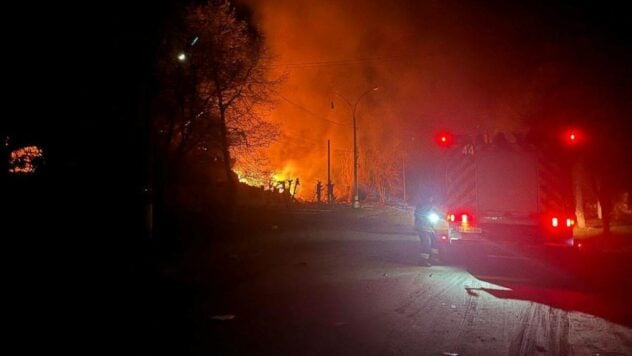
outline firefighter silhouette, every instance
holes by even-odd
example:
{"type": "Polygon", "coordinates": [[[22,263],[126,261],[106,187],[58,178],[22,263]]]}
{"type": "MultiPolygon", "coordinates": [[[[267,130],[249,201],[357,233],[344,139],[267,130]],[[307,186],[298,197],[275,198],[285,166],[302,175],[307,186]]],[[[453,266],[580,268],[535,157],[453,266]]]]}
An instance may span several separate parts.
{"type": "Polygon", "coordinates": [[[417,229],[420,242],[420,259],[419,263],[423,266],[430,266],[432,257],[437,257],[432,255],[434,252],[432,248],[434,244],[435,234],[434,227],[430,221],[429,216],[434,210],[434,199],[433,195],[429,194],[422,197],[415,206],[415,228],[417,229]]]}

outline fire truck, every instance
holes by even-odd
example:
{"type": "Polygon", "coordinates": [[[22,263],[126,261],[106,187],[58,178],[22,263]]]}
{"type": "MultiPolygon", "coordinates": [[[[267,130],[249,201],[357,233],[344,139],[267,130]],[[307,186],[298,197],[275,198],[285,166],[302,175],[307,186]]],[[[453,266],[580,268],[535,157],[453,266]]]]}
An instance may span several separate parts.
{"type": "MultiPolygon", "coordinates": [[[[561,163],[529,144],[506,140],[504,135],[500,142],[464,142],[444,147],[441,172],[443,191],[442,207],[445,213],[444,225],[437,229],[436,242],[441,254],[448,254],[458,246],[487,249],[513,245],[560,246],[573,247],[573,229],[575,218],[572,209],[572,195],[570,175],[561,163]]],[[[448,142],[447,138],[441,138],[439,142],[448,142]]]]}

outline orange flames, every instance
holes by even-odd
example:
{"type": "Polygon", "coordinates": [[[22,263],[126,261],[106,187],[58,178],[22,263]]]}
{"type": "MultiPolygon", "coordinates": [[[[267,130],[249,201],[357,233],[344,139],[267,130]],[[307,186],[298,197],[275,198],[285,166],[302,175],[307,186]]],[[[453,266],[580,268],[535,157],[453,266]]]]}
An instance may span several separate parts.
{"type": "Polygon", "coordinates": [[[9,165],[10,165],[9,172],[12,173],[28,174],[33,173],[37,170],[39,160],[43,157],[43,153],[42,149],[36,146],[27,146],[12,151],[10,154],[10,158],[9,165]]]}
{"type": "MultiPolygon", "coordinates": [[[[264,150],[268,160],[267,173],[260,174],[255,178],[241,174],[247,169],[238,157],[235,169],[243,183],[254,185],[267,185],[271,181],[283,181],[300,178],[297,197],[307,200],[314,200],[314,192],[317,181],[327,184],[327,140],[331,139],[331,175],[338,198],[347,198],[350,185],[351,157],[353,145],[352,112],[345,100],[354,101],[361,92],[376,85],[363,72],[375,63],[350,60],[357,57],[357,50],[354,45],[358,40],[358,30],[346,20],[338,4],[302,4],[310,9],[310,13],[297,16],[301,9],[288,3],[267,1],[254,4],[255,14],[265,35],[272,53],[276,55],[275,64],[270,70],[275,73],[286,73],[287,79],[279,90],[276,106],[267,118],[281,128],[281,135],[276,142],[264,150]]],[[[371,121],[375,119],[377,98],[366,97],[357,108],[359,143],[374,129],[371,121]]]]}
{"type": "Polygon", "coordinates": [[[238,155],[235,169],[242,182],[257,186],[268,185],[270,181],[301,178],[297,196],[312,201],[317,181],[327,184],[327,139],[331,140],[331,174],[338,199],[349,199],[351,184],[353,138],[352,123],[352,106],[360,94],[377,85],[381,90],[365,96],[358,104],[356,112],[360,169],[360,185],[383,184],[370,179],[372,166],[377,161],[389,164],[388,168],[376,167],[387,173],[386,182],[398,179],[404,154],[410,167],[435,145],[432,134],[440,127],[449,128],[457,133],[492,129],[515,125],[514,114],[507,103],[522,100],[520,91],[514,92],[499,84],[515,69],[494,62],[495,42],[476,31],[477,13],[455,19],[453,5],[431,2],[427,4],[412,2],[319,1],[243,0],[253,8],[254,19],[265,34],[268,47],[275,57],[270,70],[273,74],[285,73],[287,78],[280,89],[276,105],[266,118],[280,127],[281,135],[276,143],[262,150],[267,159],[257,174],[246,174],[247,166],[238,155]]]}
{"type": "Polygon", "coordinates": [[[279,182],[285,182],[289,180],[294,180],[299,177],[297,170],[292,161],[290,161],[285,163],[284,167],[278,171],[267,174],[263,173],[256,174],[254,175],[246,173],[244,169],[237,164],[233,169],[237,175],[240,182],[253,186],[261,187],[260,186],[268,187],[279,182]]]}

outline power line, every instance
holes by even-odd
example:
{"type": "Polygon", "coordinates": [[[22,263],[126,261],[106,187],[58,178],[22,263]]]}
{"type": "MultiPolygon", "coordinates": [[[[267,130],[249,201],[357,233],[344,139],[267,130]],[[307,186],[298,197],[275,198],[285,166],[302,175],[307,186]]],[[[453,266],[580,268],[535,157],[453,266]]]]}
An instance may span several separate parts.
{"type": "Polygon", "coordinates": [[[290,134],[286,132],[284,132],[280,134],[283,136],[284,136],[298,140],[303,141],[310,144],[323,144],[327,142],[323,141],[322,142],[317,140],[304,137],[301,137],[290,134]]]}
{"type": "Polygon", "coordinates": [[[305,112],[316,118],[335,124],[343,126],[352,126],[349,124],[345,124],[329,119],[323,117],[315,113],[301,105],[291,100],[284,96],[279,94],[280,97],[287,102],[295,106],[305,112]]]}
{"type": "MultiPolygon", "coordinates": [[[[316,118],[319,119],[343,126],[352,126],[349,124],[345,124],[321,117],[320,115],[316,114],[308,109],[297,103],[292,101],[286,97],[279,94],[280,97],[284,100],[316,118]]],[[[297,131],[289,129],[285,126],[282,130],[287,131],[287,130],[292,131],[301,136],[301,137],[290,135],[286,133],[281,133],[288,137],[294,138],[295,139],[308,141],[314,143],[321,144],[322,142],[318,140],[310,139],[304,137],[303,134],[297,131]]],[[[394,136],[399,139],[405,141],[410,138],[407,136],[394,136]]],[[[345,150],[335,149],[334,151],[347,151],[345,150]]]]}
{"type": "MultiPolygon", "coordinates": [[[[298,144],[295,140],[292,144],[300,146],[304,148],[309,148],[313,149],[315,144],[324,144],[324,141],[313,139],[307,138],[303,136],[300,137],[295,135],[290,134],[286,132],[282,132],[281,135],[291,139],[300,141],[298,144]]],[[[339,152],[350,153],[353,151],[349,149],[333,149],[333,151],[339,152]]]]}
{"type": "Polygon", "coordinates": [[[401,56],[381,57],[368,58],[350,59],[333,60],[325,61],[320,61],[285,63],[279,63],[267,65],[266,67],[285,67],[289,69],[298,68],[306,68],[321,67],[332,66],[351,65],[369,63],[378,64],[382,64],[388,62],[397,61],[409,57],[402,55],[401,56]]]}

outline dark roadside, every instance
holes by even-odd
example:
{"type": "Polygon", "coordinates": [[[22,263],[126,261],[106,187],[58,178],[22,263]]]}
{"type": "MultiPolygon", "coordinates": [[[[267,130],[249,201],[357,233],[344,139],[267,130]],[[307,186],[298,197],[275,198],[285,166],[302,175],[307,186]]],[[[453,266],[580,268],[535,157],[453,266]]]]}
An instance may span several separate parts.
{"type": "MultiPolygon", "coordinates": [[[[149,241],[145,262],[136,269],[130,285],[131,311],[135,325],[129,327],[130,344],[135,346],[134,353],[152,355],[199,354],[200,339],[204,339],[206,344],[215,342],[221,345],[221,340],[206,340],[214,335],[199,335],[209,317],[209,311],[202,310],[208,306],[225,304],[226,291],[233,290],[247,283],[258,275],[263,273],[271,261],[263,260],[261,251],[270,249],[269,237],[283,230],[299,228],[301,224],[286,206],[279,206],[240,209],[236,215],[238,219],[230,223],[216,224],[206,224],[198,219],[181,222],[187,229],[168,242],[149,241]]],[[[231,317],[224,315],[218,315],[219,319],[231,317]]]]}
{"type": "Polygon", "coordinates": [[[574,232],[576,241],[579,245],[580,249],[593,250],[601,251],[606,253],[632,256],[632,224],[622,224],[612,226],[609,234],[604,234],[603,227],[596,223],[582,229],[576,228],[574,232]]]}
{"type": "MultiPolygon", "coordinates": [[[[244,317],[231,314],[229,306],[234,304],[233,296],[238,295],[245,300],[244,304],[255,303],[263,288],[251,285],[257,280],[284,265],[296,255],[296,251],[312,250],[320,245],[319,239],[327,239],[327,235],[347,231],[352,235],[363,235],[367,233],[400,234],[411,237],[415,234],[407,214],[396,208],[365,208],[358,211],[351,210],[345,205],[294,204],[244,208],[238,212],[239,219],[231,224],[208,226],[189,221],[188,235],[182,235],[168,246],[154,247],[154,252],[135,276],[130,295],[134,297],[132,308],[136,325],[130,328],[132,340],[142,338],[135,353],[146,354],[198,354],[204,352],[231,352],[225,347],[234,343],[225,343],[221,338],[222,333],[213,333],[214,329],[223,323],[222,330],[232,327],[224,321],[244,317]],[[157,258],[165,255],[164,248],[174,252],[167,258],[157,258]]],[[[291,269],[307,269],[306,262],[291,263],[291,269]]],[[[285,281],[289,286],[301,281],[285,281]]],[[[250,342],[261,337],[253,336],[250,342]]],[[[313,253],[330,253],[325,251],[313,253]]]]}

